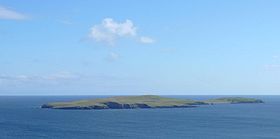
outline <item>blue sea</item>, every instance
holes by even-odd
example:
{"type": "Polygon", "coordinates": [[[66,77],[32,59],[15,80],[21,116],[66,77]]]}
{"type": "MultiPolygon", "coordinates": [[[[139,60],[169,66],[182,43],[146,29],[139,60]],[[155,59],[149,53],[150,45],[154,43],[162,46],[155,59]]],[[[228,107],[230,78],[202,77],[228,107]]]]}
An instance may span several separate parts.
{"type": "MultiPolygon", "coordinates": [[[[63,110],[41,109],[40,105],[48,102],[59,101],[66,101],[93,98],[107,97],[105,96],[0,96],[0,139],[100,139],[114,139],[118,138],[131,139],[174,139],[178,138],[187,139],[280,139],[280,96],[245,96],[265,100],[264,104],[230,104],[202,106],[195,108],[174,108],[152,109],[138,109],[116,110],[63,110]]],[[[177,98],[205,99],[212,98],[216,98],[221,96],[170,96],[177,98]]]]}

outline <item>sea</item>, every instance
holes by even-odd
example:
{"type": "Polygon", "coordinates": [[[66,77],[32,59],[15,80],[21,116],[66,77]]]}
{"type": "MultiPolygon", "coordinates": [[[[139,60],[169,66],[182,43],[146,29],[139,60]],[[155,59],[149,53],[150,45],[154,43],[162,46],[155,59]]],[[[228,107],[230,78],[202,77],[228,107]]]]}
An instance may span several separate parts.
{"type": "MultiPolygon", "coordinates": [[[[225,104],[201,106],[194,108],[172,108],[150,109],[124,109],[102,110],[65,110],[41,109],[40,106],[45,103],[57,101],[66,101],[107,97],[109,96],[0,96],[0,139],[178,139],[270,139],[280,139],[280,96],[242,96],[261,99],[266,102],[262,104],[225,104]]],[[[221,97],[223,96],[167,96],[170,97],[185,99],[195,99],[200,100],[221,97]]]]}

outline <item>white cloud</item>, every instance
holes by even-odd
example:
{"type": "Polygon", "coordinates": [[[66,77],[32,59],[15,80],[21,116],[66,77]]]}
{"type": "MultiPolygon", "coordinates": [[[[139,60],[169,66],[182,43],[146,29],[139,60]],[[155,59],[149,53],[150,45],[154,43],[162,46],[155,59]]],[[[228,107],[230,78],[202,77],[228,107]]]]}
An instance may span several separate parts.
{"type": "Polygon", "coordinates": [[[273,70],[278,69],[276,70],[280,69],[280,64],[266,64],[268,65],[264,65],[265,69],[269,70],[273,70]]]}
{"type": "Polygon", "coordinates": [[[62,24],[69,25],[73,25],[74,23],[72,21],[66,20],[58,20],[58,22],[60,22],[62,24]]]}
{"type": "Polygon", "coordinates": [[[120,55],[114,52],[111,52],[107,58],[105,59],[111,62],[118,60],[120,57],[120,55]]]}
{"type": "Polygon", "coordinates": [[[78,79],[82,76],[68,72],[60,72],[58,73],[46,75],[0,75],[0,81],[16,81],[20,82],[35,81],[53,81],[70,80],[78,79]]]}
{"type": "Polygon", "coordinates": [[[89,36],[91,38],[99,42],[105,42],[113,45],[117,38],[123,37],[136,36],[136,28],[131,20],[126,20],[125,22],[121,22],[119,23],[110,18],[105,18],[100,25],[94,25],[91,29],[89,36]]]}
{"type": "Polygon", "coordinates": [[[140,36],[140,42],[142,43],[151,44],[149,43],[154,43],[155,41],[155,40],[149,37],[142,36],[141,38],[140,36]]]}
{"type": "Polygon", "coordinates": [[[104,42],[111,45],[114,45],[117,40],[124,37],[133,37],[139,39],[141,43],[152,43],[156,41],[151,38],[147,37],[139,37],[137,33],[137,28],[130,19],[129,21],[128,19],[123,22],[117,22],[115,21],[111,18],[106,18],[101,22],[103,23],[95,25],[90,29],[89,38],[94,40],[98,42],[104,42]]]}
{"type": "Polygon", "coordinates": [[[10,9],[6,8],[2,6],[0,6],[0,19],[13,20],[22,20],[27,18],[27,16],[23,14],[10,9]]]}
{"type": "Polygon", "coordinates": [[[279,56],[277,55],[271,56],[275,59],[279,59],[279,56]]]}
{"type": "Polygon", "coordinates": [[[58,72],[60,73],[51,74],[46,76],[42,76],[43,79],[48,80],[71,80],[80,78],[80,75],[75,74],[68,72],[58,72]]]}
{"type": "Polygon", "coordinates": [[[276,55],[275,55],[271,57],[274,59],[272,60],[279,61],[280,60],[280,56],[276,55]]]}

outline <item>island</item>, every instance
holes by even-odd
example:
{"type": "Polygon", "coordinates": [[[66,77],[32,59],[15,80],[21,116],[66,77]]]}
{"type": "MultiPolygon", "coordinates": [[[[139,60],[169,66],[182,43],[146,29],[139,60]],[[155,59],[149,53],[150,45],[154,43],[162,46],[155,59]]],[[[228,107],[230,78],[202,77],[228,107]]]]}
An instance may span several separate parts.
{"type": "Polygon", "coordinates": [[[222,98],[212,99],[204,101],[205,102],[209,104],[216,104],[223,103],[221,104],[226,103],[234,104],[249,103],[264,103],[262,100],[258,99],[250,98],[238,97],[224,97],[222,98]]]}
{"type": "Polygon", "coordinates": [[[189,99],[184,99],[165,97],[153,95],[143,95],[141,96],[118,96],[106,98],[101,98],[89,100],[83,100],[67,102],[56,102],[45,104],[42,105],[41,108],[60,109],[66,109],[73,110],[77,109],[81,110],[100,109],[126,109],[149,108],[187,108],[196,107],[200,105],[226,104],[230,104],[251,103],[263,103],[263,101],[258,99],[249,98],[235,97],[227,97],[215,99],[211,99],[202,101],[193,100],[189,99]]]}

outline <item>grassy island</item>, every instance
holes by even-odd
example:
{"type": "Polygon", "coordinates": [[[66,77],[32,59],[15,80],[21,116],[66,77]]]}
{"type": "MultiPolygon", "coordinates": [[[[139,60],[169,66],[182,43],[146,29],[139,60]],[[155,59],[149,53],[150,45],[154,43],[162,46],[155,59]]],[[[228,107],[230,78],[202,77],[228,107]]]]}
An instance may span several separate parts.
{"type": "Polygon", "coordinates": [[[41,106],[42,108],[61,109],[126,109],[147,108],[182,108],[195,107],[199,105],[204,105],[222,103],[231,103],[229,104],[236,103],[263,103],[263,101],[261,100],[250,98],[232,97],[224,98],[212,99],[203,101],[199,101],[187,99],[182,99],[170,98],[152,95],[144,95],[142,96],[121,96],[105,98],[96,99],[88,100],[84,100],[68,102],[57,102],[45,104],[41,106]]]}
{"type": "Polygon", "coordinates": [[[207,100],[203,102],[210,103],[229,103],[233,104],[246,103],[263,103],[263,101],[259,99],[250,98],[236,97],[222,97],[224,98],[213,99],[207,100]]]}

